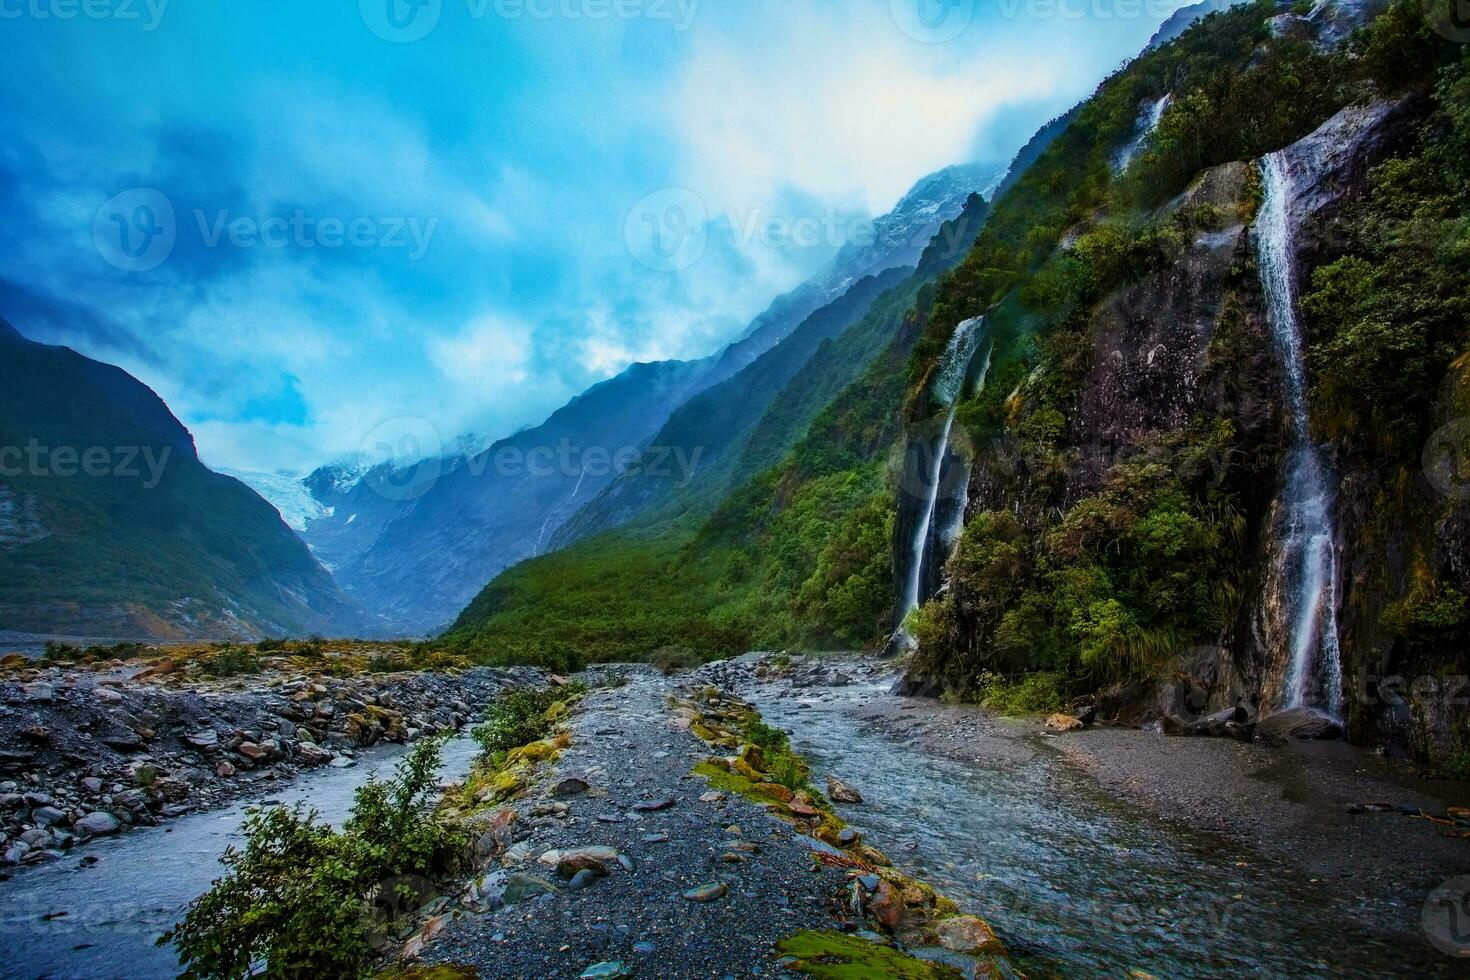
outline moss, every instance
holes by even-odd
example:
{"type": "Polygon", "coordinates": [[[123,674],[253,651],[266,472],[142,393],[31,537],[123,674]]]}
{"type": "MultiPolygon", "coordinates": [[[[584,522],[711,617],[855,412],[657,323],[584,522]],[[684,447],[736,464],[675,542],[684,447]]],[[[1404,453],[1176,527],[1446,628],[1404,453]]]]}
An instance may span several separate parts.
{"type": "Polygon", "coordinates": [[[947,966],[920,960],[894,949],[853,936],[831,931],[807,931],[777,942],[777,948],[783,955],[798,958],[787,969],[800,974],[833,980],[858,980],[862,978],[883,977],[898,980],[937,980],[961,977],[959,972],[947,966]]]}
{"type": "Polygon", "coordinates": [[[555,743],[548,739],[541,739],[511,750],[506,757],[507,764],[513,765],[519,763],[539,763],[553,761],[559,757],[559,751],[555,743]]]}
{"type": "Polygon", "coordinates": [[[441,964],[432,966],[416,965],[397,965],[378,972],[375,976],[375,980],[478,980],[479,974],[475,968],[467,966],[441,964]]]}

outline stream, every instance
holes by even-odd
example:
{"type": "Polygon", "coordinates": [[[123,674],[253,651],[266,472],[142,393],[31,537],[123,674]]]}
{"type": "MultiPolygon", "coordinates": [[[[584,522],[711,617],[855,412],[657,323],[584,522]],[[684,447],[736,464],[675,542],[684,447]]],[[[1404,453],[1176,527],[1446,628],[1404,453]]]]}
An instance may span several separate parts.
{"type": "MultiPolygon", "coordinates": [[[[0,976],[20,978],[48,977],[129,978],[175,977],[178,972],[175,951],[154,947],[154,940],[179,919],[186,904],[207,890],[223,869],[217,860],[228,846],[242,842],[241,826],[248,807],[266,802],[305,803],[337,827],[348,815],[355,793],[374,771],[386,777],[409,747],[395,746],[359,753],[357,766],[341,769],[326,767],[307,772],[263,801],[243,801],[227,808],[186,815],[161,826],[135,829],[117,837],[97,839],[72,849],[63,860],[22,868],[0,887],[0,946],[10,952],[0,963],[0,976]],[[80,859],[91,855],[99,861],[89,869],[78,868],[80,859]]],[[[462,734],[444,743],[441,778],[456,778],[466,772],[479,749],[472,736],[462,734]]]]}
{"type": "Polygon", "coordinates": [[[926,750],[918,739],[885,731],[860,717],[888,697],[886,683],[786,693],[784,687],[761,686],[743,691],[770,723],[791,732],[793,747],[812,761],[814,774],[833,772],[865,793],[864,805],[838,807],[841,814],[902,868],[933,885],[961,907],[990,921],[1029,976],[1105,977],[1334,976],[1462,976],[1461,967],[1422,942],[1396,941],[1361,924],[1372,911],[1343,908],[1352,898],[1262,867],[1263,860],[1215,837],[1195,835],[1141,815],[1108,795],[1039,738],[1005,737],[997,758],[962,763],[926,750]]]}

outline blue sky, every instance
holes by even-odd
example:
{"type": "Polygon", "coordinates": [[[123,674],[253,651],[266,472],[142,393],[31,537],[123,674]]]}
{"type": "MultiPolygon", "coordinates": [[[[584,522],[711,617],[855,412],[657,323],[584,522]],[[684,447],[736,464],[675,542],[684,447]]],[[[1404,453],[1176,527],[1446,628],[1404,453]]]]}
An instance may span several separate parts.
{"type": "Polygon", "coordinates": [[[1036,126],[1086,95],[1106,73],[1137,51],[1178,2],[1140,0],[916,0],[828,0],[247,0],[0,0],[0,314],[30,336],[121,365],[156,389],[195,434],[206,462],[230,468],[302,470],[350,451],[397,418],[422,419],[446,441],[468,429],[499,435],[538,421],[583,388],[638,360],[708,355],[740,333],[751,317],[830,258],[844,230],[889,208],[918,177],[953,163],[1008,157],[1036,126]],[[705,216],[708,241],[694,261],[660,262],[640,235],[640,215],[668,215],[671,200],[705,216]],[[837,231],[810,245],[749,234],[770,220],[812,220],[837,231]]]}

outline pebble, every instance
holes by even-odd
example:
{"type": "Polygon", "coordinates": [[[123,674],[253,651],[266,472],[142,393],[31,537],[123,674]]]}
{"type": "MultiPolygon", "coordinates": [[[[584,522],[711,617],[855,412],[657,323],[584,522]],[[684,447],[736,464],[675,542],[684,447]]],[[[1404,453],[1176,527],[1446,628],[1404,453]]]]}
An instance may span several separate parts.
{"type": "Polygon", "coordinates": [[[699,903],[708,903],[716,901],[725,896],[728,891],[728,887],[723,881],[700,886],[684,892],[683,897],[688,900],[699,903]]]}
{"type": "Polygon", "coordinates": [[[609,980],[609,978],[623,978],[630,977],[634,974],[629,967],[621,961],[606,961],[589,965],[580,975],[580,980],[609,980]]]}

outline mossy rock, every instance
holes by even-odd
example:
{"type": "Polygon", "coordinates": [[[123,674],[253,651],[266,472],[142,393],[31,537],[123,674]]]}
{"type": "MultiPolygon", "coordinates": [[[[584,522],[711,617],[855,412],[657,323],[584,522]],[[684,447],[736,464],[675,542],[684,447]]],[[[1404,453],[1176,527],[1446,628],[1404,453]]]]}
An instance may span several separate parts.
{"type": "Polygon", "coordinates": [[[512,765],[522,763],[539,763],[553,761],[559,757],[559,751],[553,740],[539,740],[510,750],[506,757],[507,763],[512,765]]]}
{"type": "Polygon", "coordinates": [[[566,718],[570,711],[568,704],[564,701],[555,701],[546,710],[543,715],[546,721],[553,723],[558,722],[566,718]]]}
{"type": "Polygon", "coordinates": [[[378,972],[375,976],[375,980],[478,980],[479,974],[474,967],[444,964],[430,966],[420,965],[396,965],[378,972]]]}
{"type": "Polygon", "coordinates": [[[917,959],[892,948],[874,943],[855,936],[831,931],[807,931],[779,941],[776,948],[785,956],[797,958],[786,967],[791,972],[831,980],[864,980],[875,977],[892,978],[896,980],[957,980],[962,974],[950,967],[917,959]]]}

